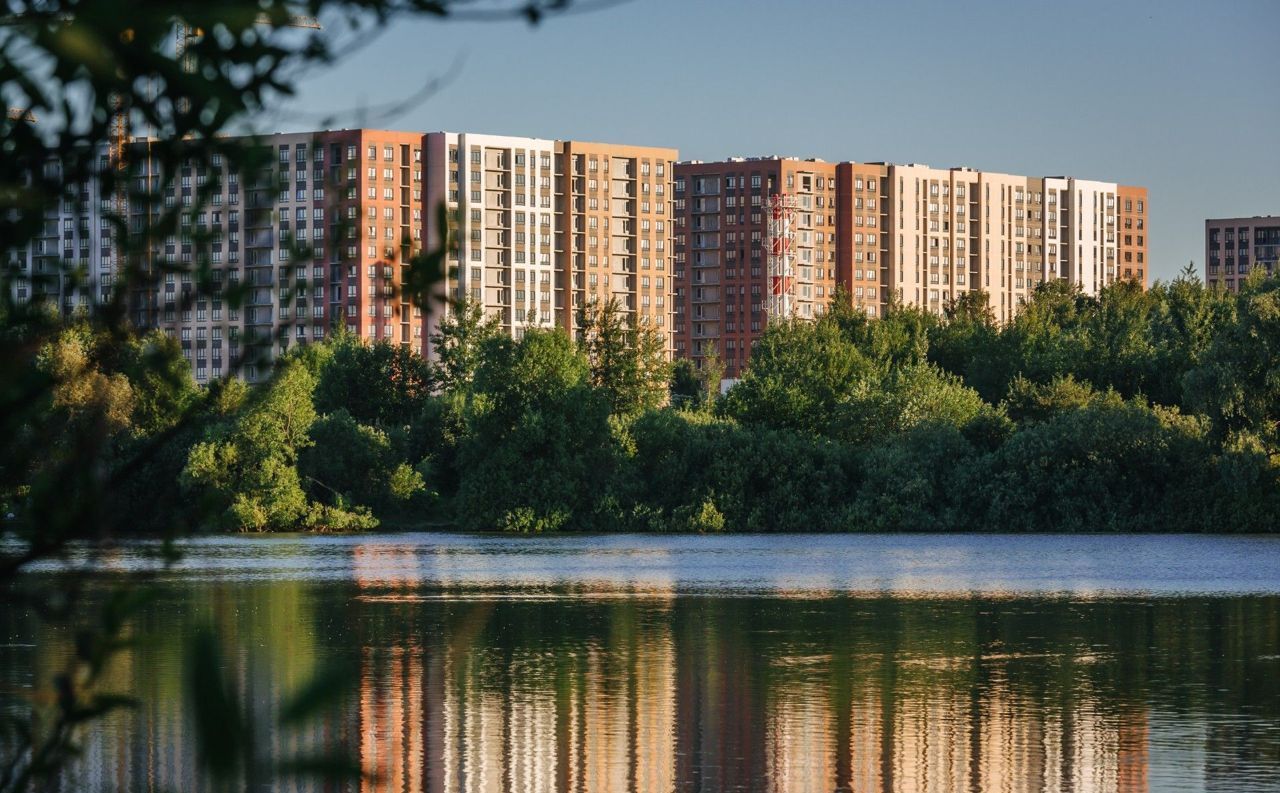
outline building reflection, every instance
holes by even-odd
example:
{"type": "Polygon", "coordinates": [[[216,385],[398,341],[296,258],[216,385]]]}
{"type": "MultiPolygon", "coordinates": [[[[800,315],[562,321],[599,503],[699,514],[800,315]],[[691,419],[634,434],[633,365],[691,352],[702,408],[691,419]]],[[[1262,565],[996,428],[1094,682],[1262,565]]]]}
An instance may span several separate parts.
{"type": "MultiPolygon", "coordinates": [[[[867,791],[883,793],[1146,793],[1151,787],[1153,724],[1188,723],[1185,714],[1154,712],[1141,697],[1127,697],[1110,674],[1091,674],[1083,654],[989,655],[964,627],[937,644],[913,640],[909,631],[891,636],[832,630],[821,640],[802,627],[786,628],[793,608],[784,602],[737,605],[675,597],[674,591],[477,591],[425,587],[413,549],[381,545],[354,549],[355,589],[324,605],[273,586],[244,600],[228,618],[229,633],[242,651],[233,659],[237,687],[270,756],[357,754],[366,778],[349,786],[295,779],[277,790],[375,793],[596,793],[756,790],[784,793],[867,791]],[[299,731],[273,730],[283,697],[307,680],[315,664],[306,661],[323,642],[358,645],[358,691],[342,712],[299,731]],[[341,625],[314,637],[299,625],[341,625]]],[[[116,688],[141,690],[146,705],[86,737],[78,771],[64,781],[63,790],[212,790],[200,773],[175,653],[155,655],[136,649],[122,654],[112,673],[116,688]]],[[[1186,739],[1203,752],[1205,733],[1186,739]]]]}
{"type": "Polygon", "coordinates": [[[576,791],[766,790],[782,793],[834,790],[939,793],[979,790],[995,793],[1142,793],[1147,790],[1147,730],[1144,710],[1109,713],[1099,707],[1100,695],[1082,684],[1054,708],[1015,691],[998,667],[975,696],[968,674],[931,672],[922,678],[876,668],[854,681],[845,704],[839,706],[828,658],[795,660],[800,669],[763,669],[727,644],[690,648],[688,661],[678,653],[677,635],[663,605],[635,631],[605,632],[562,655],[522,647],[501,655],[480,649],[458,655],[445,642],[434,649],[444,661],[438,677],[423,669],[423,654],[403,652],[403,659],[380,674],[366,675],[361,707],[364,766],[383,780],[364,789],[372,792],[421,790],[529,793],[576,791]],[[440,732],[439,750],[422,752],[433,723],[440,732]],[[400,670],[418,670],[420,684],[407,680],[400,670]],[[424,702],[416,710],[399,702],[424,702]]]}

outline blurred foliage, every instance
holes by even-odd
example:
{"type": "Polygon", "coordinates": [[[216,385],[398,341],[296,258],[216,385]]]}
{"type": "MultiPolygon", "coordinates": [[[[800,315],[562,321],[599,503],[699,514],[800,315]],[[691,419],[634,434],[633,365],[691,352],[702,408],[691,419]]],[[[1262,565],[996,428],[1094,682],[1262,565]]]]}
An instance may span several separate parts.
{"type": "MultiPolygon", "coordinates": [[[[874,322],[844,305],[814,323],[784,322],[768,326],[741,382],[720,399],[715,371],[668,370],[654,337],[607,305],[588,308],[577,341],[560,331],[528,331],[516,340],[501,337],[476,308],[457,305],[440,325],[438,366],[391,344],[365,345],[341,334],[323,344],[291,351],[267,383],[251,388],[232,378],[198,390],[175,343],[132,329],[130,301],[171,274],[189,274],[195,287],[185,301],[215,294],[238,307],[246,289],[215,280],[207,254],[185,266],[152,259],[153,245],[181,230],[183,215],[207,205],[218,178],[197,189],[191,206],[167,200],[183,168],[237,171],[251,184],[271,184],[270,153],[239,138],[256,116],[289,96],[305,70],[333,63],[368,36],[407,16],[538,20],[569,5],[563,0],[511,4],[436,0],[230,0],[216,3],[100,0],[6,0],[0,40],[0,97],[39,121],[0,115],[0,249],[22,248],[42,231],[46,214],[60,204],[102,207],[120,259],[107,299],[87,313],[64,310],[55,295],[92,286],[76,260],[23,276],[6,261],[0,280],[0,501],[8,541],[0,549],[0,593],[7,608],[25,608],[76,631],[76,656],[54,682],[53,715],[41,719],[30,703],[5,701],[0,792],[45,787],[75,752],[77,731],[130,697],[97,690],[102,671],[123,644],[136,592],[126,587],[98,614],[77,608],[77,576],[60,577],[57,592],[30,591],[22,575],[31,565],[142,532],[158,535],[168,559],[182,534],[198,530],[336,530],[443,523],[484,530],[1026,530],[1274,531],[1280,508],[1280,281],[1253,278],[1238,297],[1208,290],[1189,274],[1146,292],[1122,283],[1091,298],[1063,283],[1046,284],[1008,326],[995,327],[980,295],[962,298],[941,317],[896,305],[874,322]],[[155,138],[114,154],[106,144],[117,111],[155,138]],[[301,31],[288,26],[295,13],[318,17],[324,29],[301,31]],[[150,222],[136,228],[119,211],[121,198],[150,222]],[[197,30],[177,58],[175,31],[197,30]],[[31,284],[32,300],[13,299],[19,278],[31,284]]],[[[342,771],[314,757],[263,765],[213,634],[192,644],[190,691],[197,698],[203,762],[210,774],[342,771]]],[[[410,258],[404,290],[423,309],[444,272],[444,246],[410,258]]],[[[308,686],[283,711],[295,720],[313,713],[324,682],[308,686]]],[[[260,364],[273,339],[248,336],[236,367],[260,364]]]]}
{"type": "MultiPolygon", "coordinates": [[[[346,530],[377,525],[367,509],[330,492],[321,498],[298,473],[299,455],[313,444],[315,371],[322,364],[300,351],[264,387],[251,390],[232,378],[198,390],[176,344],[160,335],[140,335],[130,321],[139,296],[156,288],[166,275],[181,275],[194,285],[182,304],[215,296],[234,309],[243,303],[247,286],[217,280],[208,255],[209,233],[193,232],[197,254],[190,263],[171,263],[151,254],[157,243],[183,230],[183,220],[207,206],[223,172],[242,174],[247,188],[270,186],[272,157],[252,140],[254,120],[288,98],[307,71],[329,66],[394,23],[409,18],[537,21],[570,8],[569,0],[289,0],[221,0],[212,3],[151,0],[6,0],[0,4],[0,100],[17,112],[0,114],[0,411],[0,516],[7,539],[0,547],[0,595],[6,608],[26,608],[80,632],[84,651],[56,681],[58,712],[42,723],[29,703],[6,699],[0,741],[0,792],[46,788],[75,751],[77,730],[127,699],[96,692],[97,670],[116,649],[127,622],[116,613],[95,615],[76,607],[82,575],[61,576],[57,592],[29,592],[23,573],[35,563],[100,551],[115,538],[149,532],[164,538],[160,553],[175,558],[174,540],[199,527],[290,528],[300,524],[346,530]],[[41,236],[48,215],[61,207],[99,211],[115,252],[113,283],[91,284],[84,260],[62,260],[59,250],[25,273],[7,255],[41,236]],[[195,189],[191,204],[171,199],[183,168],[215,174],[195,189]],[[59,297],[74,290],[95,295],[93,307],[63,306],[59,297]],[[146,134],[148,140],[116,146],[112,130],[123,120],[125,134],[146,134]],[[299,16],[319,20],[298,29],[299,16]],[[31,294],[16,300],[19,284],[31,294]]],[[[408,259],[403,292],[423,309],[444,275],[444,245],[408,259]]],[[[409,504],[424,491],[423,476],[412,465],[392,465],[387,500],[409,504]]],[[[390,403],[345,406],[348,412],[389,434],[412,418],[390,403]]],[[[377,349],[373,380],[391,371],[412,384],[416,362],[395,350],[377,349]]],[[[247,334],[231,372],[264,363],[273,338],[247,334]]],[[[404,100],[359,118],[365,124],[392,117],[427,96],[438,81],[430,81],[404,100]]],[[[301,758],[289,771],[334,771],[324,763],[301,758]]],[[[206,735],[209,741],[233,733],[219,715],[206,735]]],[[[227,755],[212,749],[205,756],[212,770],[227,755]]]]}

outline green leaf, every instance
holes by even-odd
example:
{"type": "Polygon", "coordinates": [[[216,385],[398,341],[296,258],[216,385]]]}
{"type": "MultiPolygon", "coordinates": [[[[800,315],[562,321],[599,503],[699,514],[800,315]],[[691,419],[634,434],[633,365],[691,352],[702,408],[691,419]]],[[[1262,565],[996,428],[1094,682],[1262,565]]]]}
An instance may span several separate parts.
{"type": "Polygon", "coordinates": [[[225,677],[219,639],[212,629],[206,628],[197,632],[190,641],[187,654],[188,686],[196,729],[198,757],[203,766],[215,777],[227,777],[244,763],[246,744],[243,718],[229,682],[225,677]]]}
{"type": "Polygon", "coordinates": [[[288,726],[296,726],[318,715],[339,702],[351,691],[353,681],[358,680],[357,671],[351,664],[334,662],[322,667],[302,688],[283,704],[279,723],[288,726]]]}

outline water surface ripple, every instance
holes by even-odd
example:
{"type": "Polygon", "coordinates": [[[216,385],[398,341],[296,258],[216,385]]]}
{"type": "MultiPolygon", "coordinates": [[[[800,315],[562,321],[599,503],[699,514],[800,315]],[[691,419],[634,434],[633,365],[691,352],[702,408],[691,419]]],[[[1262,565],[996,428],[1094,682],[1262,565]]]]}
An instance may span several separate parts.
{"type": "MultiPolygon", "coordinates": [[[[189,703],[183,687],[185,638],[210,621],[219,627],[238,697],[265,756],[342,753],[356,758],[372,778],[345,786],[303,780],[232,787],[299,791],[478,791],[614,793],[624,791],[876,791],[999,792],[1280,791],[1280,538],[1235,536],[793,535],[514,537],[408,533],[367,537],[211,537],[189,542],[183,561],[167,569],[153,560],[155,546],[137,543],[93,559],[101,592],[123,571],[155,570],[157,595],[134,626],[146,640],[116,660],[108,683],[142,698],[140,709],[112,718],[84,736],[84,758],[64,777],[62,790],[207,790],[196,759],[189,703]],[[341,707],[302,728],[278,727],[280,703],[329,659],[349,662],[351,692],[341,707]]],[[[0,685],[8,712],[19,712],[24,694],[48,680],[71,653],[72,631],[22,613],[1,613],[0,685]]],[[[37,587],[55,581],[48,566],[26,582],[37,587]]]]}

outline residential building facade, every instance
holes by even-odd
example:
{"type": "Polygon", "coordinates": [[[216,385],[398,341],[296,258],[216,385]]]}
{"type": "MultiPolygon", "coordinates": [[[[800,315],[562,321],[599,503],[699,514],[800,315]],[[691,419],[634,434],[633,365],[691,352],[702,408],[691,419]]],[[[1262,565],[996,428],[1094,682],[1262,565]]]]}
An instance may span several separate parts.
{"type": "Polygon", "coordinates": [[[556,160],[560,222],[557,226],[557,272],[561,309],[556,321],[573,335],[577,333],[581,309],[613,299],[632,321],[661,335],[669,352],[674,349],[674,325],[670,318],[673,305],[672,188],[673,171],[678,154],[675,149],[572,141],[558,142],[556,160]]]}
{"type": "MultiPolygon", "coordinates": [[[[518,339],[527,328],[548,328],[557,325],[555,249],[557,218],[554,166],[557,145],[553,140],[444,132],[428,133],[427,206],[445,208],[445,221],[452,225],[452,242],[447,259],[450,274],[446,287],[449,298],[475,301],[510,335],[518,339]]],[[[438,211],[427,213],[427,237],[438,245],[443,236],[438,211]]]]}
{"type": "Polygon", "coordinates": [[[1090,295],[1123,278],[1146,284],[1147,195],[1144,188],[1064,177],[1030,177],[959,168],[939,169],[924,165],[844,162],[836,164],[770,156],[677,164],[674,189],[676,220],[676,353],[701,365],[711,353],[724,360],[727,378],[740,376],[751,347],[770,317],[765,305],[771,285],[767,261],[779,242],[771,236],[767,208],[773,194],[785,194],[797,209],[780,249],[789,250],[795,272],[789,314],[799,317],[817,317],[840,290],[854,306],[879,317],[893,301],[940,313],[966,291],[983,290],[998,321],[1009,321],[1043,281],[1068,280],[1090,295]]]}
{"type": "Polygon", "coordinates": [[[766,324],[766,303],[772,287],[768,270],[770,196],[786,193],[794,203],[784,209],[791,215],[794,270],[792,314],[802,318],[815,318],[828,306],[836,285],[836,165],[828,162],[780,157],[736,158],[716,163],[688,162],[676,164],[673,189],[675,221],[675,355],[693,359],[700,367],[708,355],[720,357],[727,377],[737,377],[745,365],[751,346],[766,324]]]}
{"type": "MultiPolygon", "coordinates": [[[[155,283],[126,297],[130,318],[140,329],[156,329],[176,340],[200,384],[236,371],[250,382],[267,377],[271,362],[292,346],[320,340],[338,326],[369,340],[380,339],[423,349],[422,314],[401,290],[407,260],[422,247],[422,135],[361,129],[246,137],[243,145],[265,148],[264,166],[258,173],[244,173],[215,156],[209,164],[185,163],[158,201],[166,208],[179,208],[177,227],[138,253],[141,269],[154,273],[155,283]]],[[[64,200],[46,219],[44,233],[23,251],[9,251],[10,263],[30,280],[18,278],[15,297],[26,301],[37,289],[57,292],[63,314],[86,311],[110,300],[123,266],[123,249],[108,218],[114,203],[97,200],[97,184],[80,185],[79,200],[64,200]]],[[[163,182],[146,140],[130,144],[138,189],[158,192],[163,182]]],[[[140,234],[148,223],[147,207],[135,202],[128,207],[130,232],[140,234]]]]}
{"type": "Polygon", "coordinates": [[[1134,186],[1120,185],[1117,189],[1117,203],[1120,218],[1118,268],[1122,278],[1139,282],[1145,288],[1149,285],[1148,252],[1147,244],[1149,200],[1146,188],[1134,186]]]}
{"type": "MultiPolygon", "coordinates": [[[[669,221],[673,149],[457,133],[425,133],[354,129],[244,137],[244,145],[264,149],[263,168],[247,174],[215,158],[209,166],[184,165],[161,200],[165,207],[187,207],[175,232],[153,240],[144,267],[156,273],[156,283],[128,297],[130,317],[141,329],[158,329],[178,342],[199,383],[235,372],[251,382],[267,377],[271,363],[292,346],[322,339],[337,327],[365,339],[401,344],[430,356],[428,340],[441,311],[424,312],[404,289],[410,258],[445,239],[438,208],[443,206],[454,244],[448,252],[449,279],[436,295],[475,299],[515,338],[532,326],[576,331],[577,308],[614,297],[629,314],[660,332],[671,348],[669,221]],[[243,299],[229,301],[224,294],[243,289],[243,299]],[[198,289],[202,271],[211,283],[198,289]]],[[[24,249],[3,252],[15,272],[14,297],[22,302],[46,293],[64,314],[91,310],[110,299],[121,269],[122,251],[110,221],[113,203],[99,200],[98,184],[81,185],[47,214],[41,234],[24,249]]],[[[137,139],[130,148],[140,184],[158,191],[164,181],[144,139],[137,139]]],[[[145,208],[131,205],[130,229],[139,235],[148,223],[145,208]]]]}
{"type": "MultiPolygon", "coordinates": [[[[754,343],[772,317],[816,318],[841,294],[871,317],[881,316],[893,302],[939,312],[968,291],[983,290],[998,321],[1010,321],[1041,282],[1066,279],[1090,295],[1121,279],[1147,284],[1150,210],[1146,188],[1063,176],[1041,177],[912,164],[840,162],[774,156],[679,162],[676,149],[456,132],[402,132],[356,129],[269,135],[243,141],[269,150],[269,164],[256,173],[237,173],[230,165],[184,166],[164,197],[166,206],[190,207],[175,233],[153,241],[149,262],[162,272],[155,287],[131,296],[130,311],[139,328],[157,328],[179,341],[199,383],[231,373],[253,339],[262,354],[238,371],[250,381],[265,377],[270,362],[292,346],[322,339],[335,328],[431,354],[429,340],[442,311],[423,312],[404,290],[410,257],[447,241],[446,276],[435,297],[475,301],[516,339],[530,328],[559,328],[576,335],[582,309],[614,299],[631,319],[662,334],[670,354],[703,364],[714,354],[730,378],[741,376],[754,343]],[[234,305],[194,281],[205,267],[215,287],[243,286],[245,298],[234,305]]],[[[95,185],[86,185],[48,214],[42,233],[26,250],[7,252],[10,262],[32,279],[15,287],[20,301],[49,291],[66,314],[108,299],[120,269],[118,244],[95,185]],[[68,261],[80,269],[80,279],[64,275],[68,261]]],[[[1273,266],[1280,246],[1280,221],[1256,218],[1206,222],[1206,280],[1233,289],[1252,266],[1273,266]]],[[[160,187],[144,140],[132,146],[141,181],[160,187]]],[[[148,220],[134,207],[130,228],[139,232],[148,220]]]]}
{"type": "Polygon", "coordinates": [[[1254,269],[1262,269],[1269,275],[1276,273],[1280,259],[1280,216],[1269,215],[1240,218],[1206,219],[1205,224],[1205,284],[1237,293],[1243,282],[1254,269]]]}
{"type": "MultiPolygon", "coordinates": [[[[56,307],[64,315],[90,310],[93,305],[109,300],[120,263],[116,256],[115,232],[109,220],[114,208],[112,202],[100,200],[101,184],[94,177],[86,183],[68,186],[64,197],[44,213],[39,230],[25,248],[7,248],[0,251],[8,270],[16,275],[11,282],[12,299],[21,304],[37,298],[56,307]],[[68,277],[68,269],[74,269],[79,277],[68,277]]],[[[61,178],[59,165],[52,163],[45,166],[45,177],[53,181],[61,178]]],[[[108,150],[103,146],[98,153],[99,171],[108,169],[108,150]]]]}
{"type": "MultiPolygon", "coordinates": [[[[447,295],[475,300],[514,338],[530,327],[560,327],[574,335],[581,308],[613,299],[634,319],[662,334],[670,350],[668,242],[670,172],[677,153],[672,149],[442,132],[428,134],[428,204],[444,206],[456,230],[448,261],[451,272],[447,295]]],[[[438,219],[433,211],[427,221],[428,238],[439,239],[438,219]]]]}

